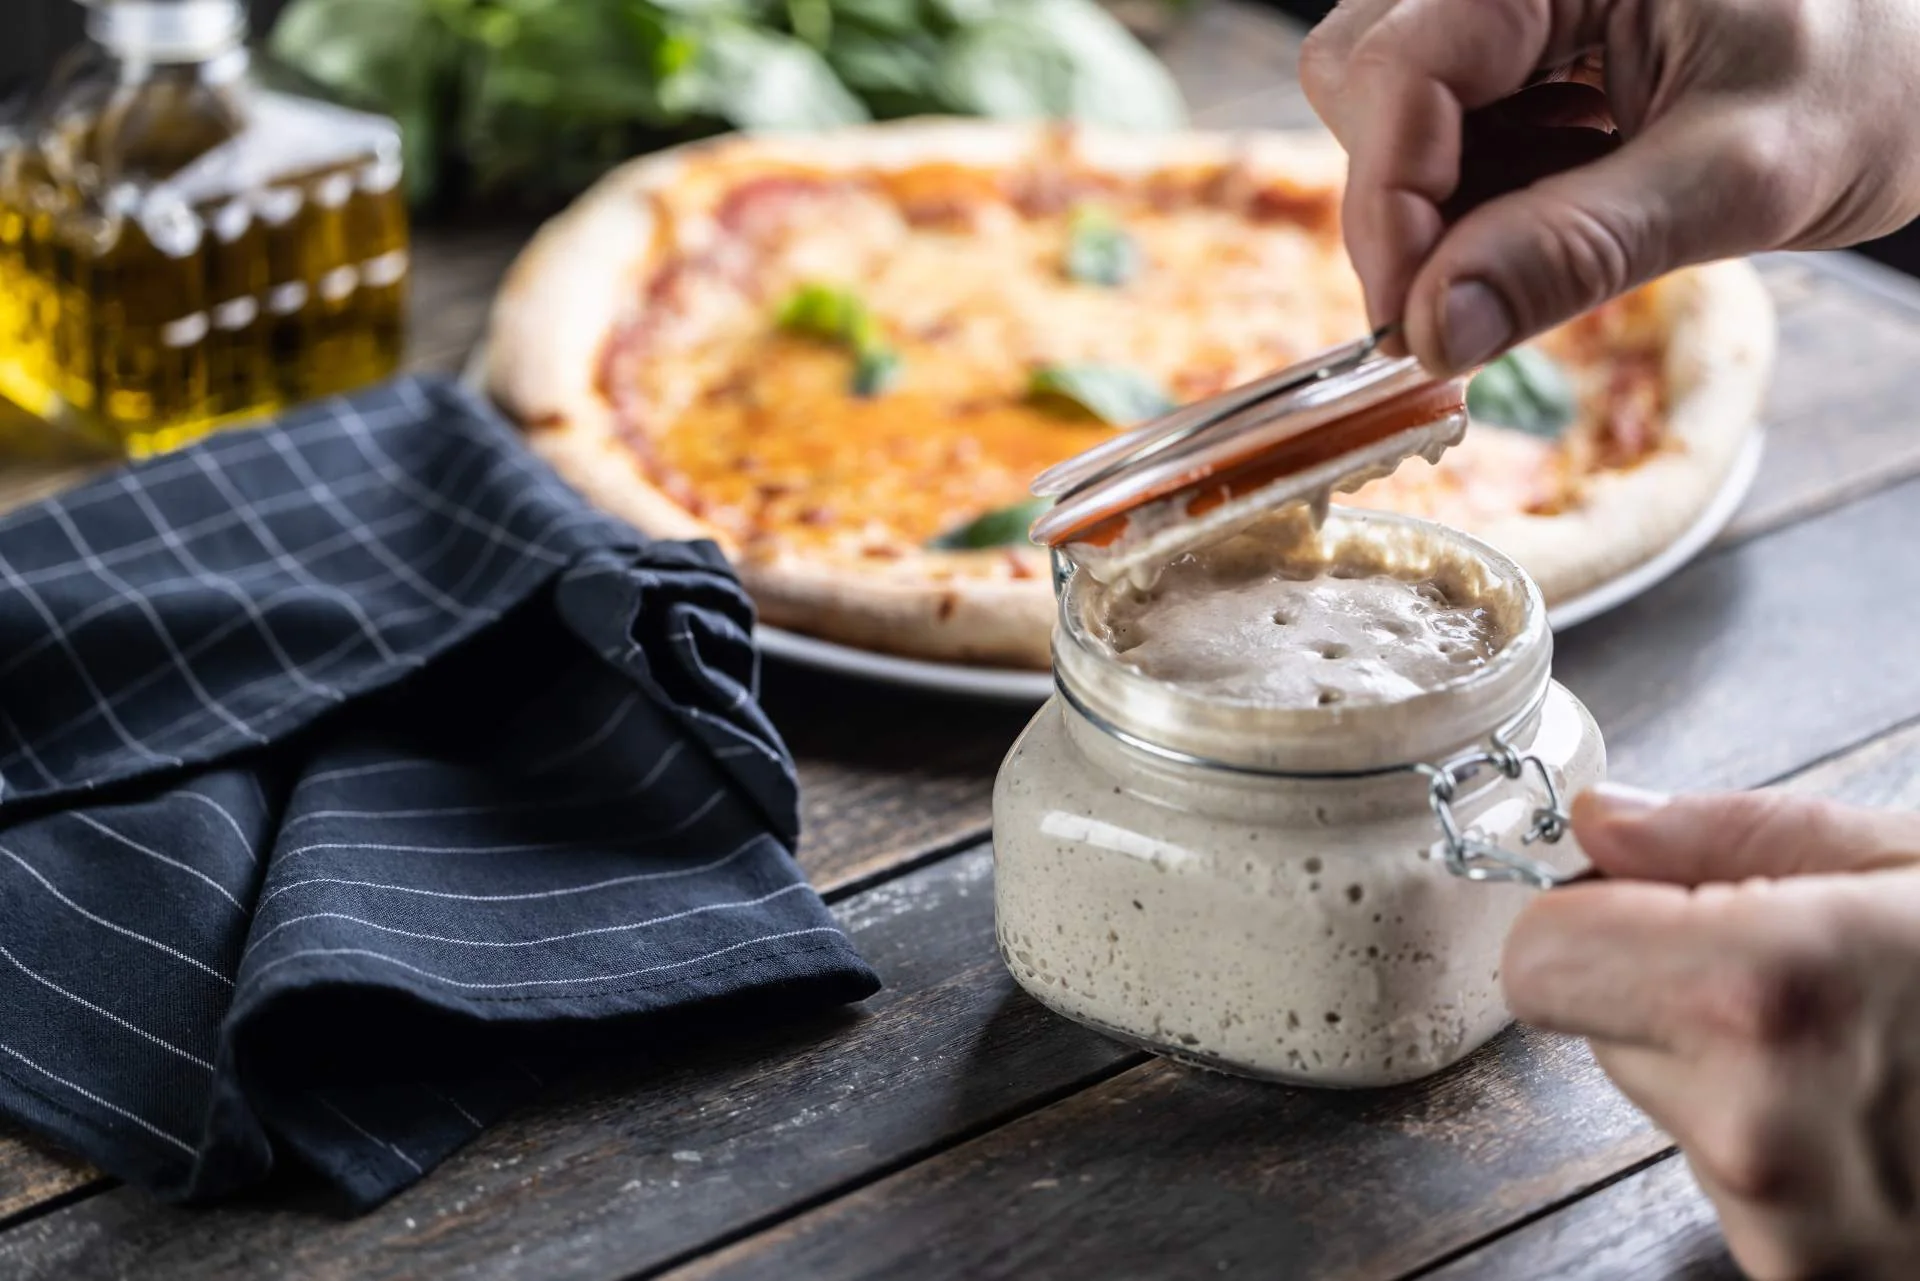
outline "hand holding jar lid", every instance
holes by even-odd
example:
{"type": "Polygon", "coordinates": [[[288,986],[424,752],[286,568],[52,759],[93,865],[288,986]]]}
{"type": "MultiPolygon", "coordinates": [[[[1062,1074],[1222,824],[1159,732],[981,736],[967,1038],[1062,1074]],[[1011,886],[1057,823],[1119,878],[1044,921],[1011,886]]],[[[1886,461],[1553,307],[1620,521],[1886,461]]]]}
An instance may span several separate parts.
{"type": "Polygon", "coordinates": [[[1050,1008],[1115,1036],[1209,1068],[1300,1084],[1364,1087],[1413,1080],[1452,1064],[1507,1024],[1498,959],[1507,928],[1534,893],[1581,876],[1560,799],[1600,779],[1605,751],[1590,715],[1551,678],[1552,643],[1539,590],[1515,563],[1479,541],[1428,521],[1329,506],[1329,495],[1456,442],[1467,425],[1460,382],[1432,379],[1410,358],[1383,355],[1379,334],[1104,443],[1040,477],[1034,488],[1059,500],[1032,528],[1056,553],[1055,691],[1004,762],[995,790],[996,914],[1001,954],[1019,983],[1050,1008]]]}
{"type": "Polygon", "coordinates": [[[1145,424],[1043,473],[1032,485],[1036,495],[1058,499],[1031,527],[1034,541],[1060,550],[1101,579],[1148,573],[1173,553],[1218,539],[1263,512],[1303,502],[1323,517],[1333,491],[1351,491],[1418,454],[1431,462],[1460,439],[1467,425],[1464,379],[1432,379],[1412,358],[1386,356],[1381,347],[1392,331],[1383,331],[1145,424]]]}

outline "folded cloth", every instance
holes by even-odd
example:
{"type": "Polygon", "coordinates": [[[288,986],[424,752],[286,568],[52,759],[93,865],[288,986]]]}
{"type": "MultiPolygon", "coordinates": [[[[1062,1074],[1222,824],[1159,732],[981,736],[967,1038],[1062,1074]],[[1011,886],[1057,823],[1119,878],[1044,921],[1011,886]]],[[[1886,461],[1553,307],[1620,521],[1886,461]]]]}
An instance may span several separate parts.
{"type": "Polygon", "coordinates": [[[599,1046],[860,1000],[878,985],[794,863],[798,794],[790,756],[757,704],[749,602],[713,546],[652,542],[584,505],[482,406],[448,384],[404,380],[126,469],[0,521],[0,1111],[163,1197],[196,1201],[235,1192],[291,1157],[365,1208],[417,1179],[562,1064],[599,1046]]]}

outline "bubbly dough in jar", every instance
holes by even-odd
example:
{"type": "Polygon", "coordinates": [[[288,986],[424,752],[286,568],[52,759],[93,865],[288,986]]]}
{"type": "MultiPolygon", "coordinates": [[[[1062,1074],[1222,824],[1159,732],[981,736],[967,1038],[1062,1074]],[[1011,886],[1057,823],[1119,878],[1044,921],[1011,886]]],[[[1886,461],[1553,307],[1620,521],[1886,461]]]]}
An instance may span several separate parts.
{"type": "Polygon", "coordinates": [[[1386,566],[1362,563],[1325,563],[1304,555],[1262,556],[1253,547],[1225,545],[1182,555],[1162,570],[1148,590],[1118,584],[1107,591],[1097,616],[1099,635],[1121,662],[1142,673],[1216,699],[1285,708],[1393,702],[1439,688],[1481,668],[1506,640],[1491,612],[1456,585],[1426,577],[1402,577],[1386,566]]]}

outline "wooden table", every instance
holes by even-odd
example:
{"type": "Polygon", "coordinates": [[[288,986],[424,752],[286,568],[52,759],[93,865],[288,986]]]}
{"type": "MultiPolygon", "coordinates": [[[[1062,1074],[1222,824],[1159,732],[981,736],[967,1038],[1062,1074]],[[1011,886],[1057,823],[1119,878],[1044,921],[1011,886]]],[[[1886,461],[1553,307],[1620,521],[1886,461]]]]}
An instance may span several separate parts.
{"type": "MultiPolygon", "coordinates": [[[[1418,1087],[1354,1094],[1295,1091],[1182,1071],[1045,1013],[1017,990],[993,953],[988,838],[990,780],[1024,713],[908,695],[772,667],[767,702],[802,762],[808,827],[801,858],[887,987],[859,1009],[634,1062],[566,1087],[502,1124],[377,1213],[344,1222],[278,1198],[212,1211],[171,1209],[25,1139],[0,1135],[0,1278],[138,1277],[889,1278],[1489,1278],[1734,1277],[1710,1214],[1667,1139],[1611,1089],[1581,1045],[1515,1029],[1460,1067],[1418,1087]]],[[[1666,788],[1788,786],[1885,806],[1920,803],[1920,421],[1920,288],[1860,262],[1836,257],[1767,261],[1784,331],[1764,468],[1750,499],[1710,553],[1645,597],[1560,639],[1557,673],[1599,717],[1620,779],[1666,788]]],[[[1266,13],[1219,0],[1166,52],[1207,126],[1302,124],[1311,119],[1291,80],[1298,33],[1266,13]]],[[[472,343],[514,238],[493,230],[425,237],[418,302],[419,364],[453,369],[472,343]]]]}

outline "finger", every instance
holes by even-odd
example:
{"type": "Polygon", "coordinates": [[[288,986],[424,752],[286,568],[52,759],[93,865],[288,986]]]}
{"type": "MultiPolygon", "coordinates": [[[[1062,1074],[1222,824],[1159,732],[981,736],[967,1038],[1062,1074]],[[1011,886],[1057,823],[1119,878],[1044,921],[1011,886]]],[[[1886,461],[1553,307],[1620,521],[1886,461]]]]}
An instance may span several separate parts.
{"type": "Polygon", "coordinates": [[[1592,1047],[1595,1059],[1618,1089],[1681,1147],[1695,1180],[1713,1204],[1732,1252],[1752,1277],[1816,1275],[1836,1258],[1833,1207],[1846,1157],[1832,1118],[1822,1109],[1796,1106],[1796,1096],[1806,1091],[1782,1090],[1761,1059],[1750,1057],[1690,1061],[1667,1052],[1597,1041],[1592,1047]]]}
{"type": "Polygon", "coordinates": [[[1576,4],[1543,5],[1527,0],[1482,0],[1465,6],[1446,0],[1404,0],[1377,19],[1353,46],[1343,67],[1341,138],[1352,159],[1344,215],[1349,251],[1366,291],[1369,312],[1377,325],[1400,319],[1415,268],[1435,243],[1440,226],[1436,211],[1452,195],[1458,180],[1464,112],[1490,104],[1527,86],[1540,66],[1571,59],[1610,0],[1579,0],[1576,4]]]}
{"type": "Polygon", "coordinates": [[[1569,886],[1537,897],[1514,923],[1504,946],[1501,975],[1507,1005],[1518,1020],[1545,1030],[1672,1052],[1686,1040],[1678,1032],[1690,1019],[1694,995],[1721,965],[1713,949],[1702,947],[1690,896],[1677,887],[1624,882],[1569,886]]]}
{"type": "Polygon", "coordinates": [[[1780,878],[1823,873],[1859,873],[1920,862],[1920,815],[1845,807],[1817,797],[1775,790],[1669,798],[1604,784],[1576,797],[1572,810],[1573,830],[1581,849],[1597,867],[1613,877],[1691,885],[1766,877],[1780,878]]]}
{"type": "Polygon", "coordinates": [[[1708,111],[1666,118],[1608,154],[1481,205],[1451,227],[1419,268],[1406,299],[1405,324],[1410,349],[1435,371],[1463,372],[1523,341],[1675,267],[1770,247],[1789,232],[1791,195],[1773,181],[1767,151],[1754,143],[1767,127],[1749,115],[1708,111]]]}
{"type": "Polygon", "coordinates": [[[1398,0],[1343,0],[1309,32],[1300,52],[1300,80],[1310,104],[1333,134],[1344,142],[1347,136],[1347,63],[1356,44],[1398,0]]]}
{"type": "Polygon", "coordinates": [[[1840,1176],[1842,1143],[1825,1098],[1809,1103],[1790,1085],[1790,1069],[1771,1057],[1745,1052],[1714,1052],[1696,1059],[1645,1047],[1601,1041],[1592,1043],[1593,1056],[1617,1088],[1680,1146],[1694,1156],[1697,1173],[1737,1199],[1765,1204],[1820,1201],[1830,1196],[1840,1176]]]}

